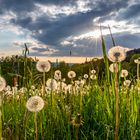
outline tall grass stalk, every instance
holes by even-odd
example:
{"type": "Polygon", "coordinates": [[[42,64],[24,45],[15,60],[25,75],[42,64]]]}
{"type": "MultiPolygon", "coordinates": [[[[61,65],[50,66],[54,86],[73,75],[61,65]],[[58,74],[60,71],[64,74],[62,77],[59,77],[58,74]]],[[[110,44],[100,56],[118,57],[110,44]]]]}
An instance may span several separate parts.
{"type": "Polygon", "coordinates": [[[116,44],[112,34],[110,26],[108,24],[108,26],[110,33],[110,34],[112,41],[113,46],[116,46],[116,44]]]}
{"type": "Polygon", "coordinates": [[[139,70],[139,66],[140,64],[138,62],[137,65],[137,79],[139,82],[140,78],[139,80],[139,75],[140,71],[139,70]]]}
{"type": "Polygon", "coordinates": [[[110,79],[109,68],[109,64],[106,51],[106,47],[104,39],[102,32],[101,26],[100,25],[101,38],[102,48],[104,60],[106,68],[106,72],[107,82],[108,86],[110,83],[110,79]]]}

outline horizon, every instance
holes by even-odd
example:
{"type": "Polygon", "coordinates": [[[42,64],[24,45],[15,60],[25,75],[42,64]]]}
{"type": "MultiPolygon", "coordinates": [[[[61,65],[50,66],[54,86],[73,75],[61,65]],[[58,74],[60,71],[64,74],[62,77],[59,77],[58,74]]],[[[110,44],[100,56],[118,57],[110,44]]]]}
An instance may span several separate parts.
{"type": "MultiPolygon", "coordinates": [[[[26,56],[35,60],[37,60],[37,59],[41,61],[46,61],[47,60],[53,63],[65,62],[66,63],[74,63],[72,64],[76,63],[79,64],[83,63],[88,62],[95,58],[100,59],[104,57],[101,56],[26,56]]],[[[8,57],[9,57],[8,55],[6,56],[0,56],[0,58],[5,57],[3,58],[8,57]]],[[[10,57],[11,57],[15,55],[10,55],[10,57]]]]}

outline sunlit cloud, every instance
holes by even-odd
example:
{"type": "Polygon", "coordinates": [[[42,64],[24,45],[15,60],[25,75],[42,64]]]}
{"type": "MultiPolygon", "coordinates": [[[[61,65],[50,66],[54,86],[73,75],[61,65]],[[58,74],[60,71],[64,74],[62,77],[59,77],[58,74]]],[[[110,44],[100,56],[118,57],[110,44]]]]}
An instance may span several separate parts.
{"type": "Polygon", "coordinates": [[[37,55],[35,54],[42,55],[50,55],[58,51],[59,50],[54,49],[47,45],[42,43],[37,40],[33,39],[29,39],[25,40],[18,40],[13,42],[13,46],[20,46],[23,50],[25,46],[25,44],[26,44],[30,52],[30,55],[37,55]]]}
{"type": "Polygon", "coordinates": [[[90,1],[86,1],[78,0],[76,1],[76,5],[66,5],[68,6],[64,5],[65,6],[59,5],[46,5],[38,3],[35,4],[36,8],[38,8],[39,11],[41,11],[37,13],[44,14],[45,14],[49,16],[54,18],[58,18],[62,16],[68,16],[72,14],[74,14],[78,12],[86,12],[92,9],[88,6],[87,6],[90,1]]]}

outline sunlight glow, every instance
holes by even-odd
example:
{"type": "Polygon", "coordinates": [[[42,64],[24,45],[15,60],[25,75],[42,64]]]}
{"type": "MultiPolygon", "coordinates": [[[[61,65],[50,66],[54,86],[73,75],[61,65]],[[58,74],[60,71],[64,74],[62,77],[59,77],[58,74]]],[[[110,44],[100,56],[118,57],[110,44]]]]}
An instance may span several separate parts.
{"type": "Polygon", "coordinates": [[[101,35],[101,34],[99,30],[94,30],[94,31],[83,34],[79,36],[75,37],[75,39],[85,39],[83,38],[95,39],[93,38],[98,39],[101,35]]]}

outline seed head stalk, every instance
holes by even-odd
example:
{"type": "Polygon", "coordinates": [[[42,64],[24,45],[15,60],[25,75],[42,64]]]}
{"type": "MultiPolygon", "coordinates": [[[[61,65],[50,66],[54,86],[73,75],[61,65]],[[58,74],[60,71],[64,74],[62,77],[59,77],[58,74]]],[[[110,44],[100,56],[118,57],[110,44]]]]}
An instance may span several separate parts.
{"type": "Polygon", "coordinates": [[[42,96],[46,95],[45,94],[45,72],[43,72],[43,87],[42,96]]]}
{"type": "Polygon", "coordinates": [[[118,77],[118,63],[116,63],[116,73],[115,71],[116,74],[115,79],[116,77],[115,86],[115,92],[116,96],[115,103],[115,140],[118,140],[118,136],[119,126],[119,105],[118,107],[119,99],[119,90],[118,77]]]}
{"type": "Polygon", "coordinates": [[[35,112],[34,120],[35,122],[35,133],[36,137],[35,140],[38,140],[38,134],[37,121],[37,112],[35,112]]]}

